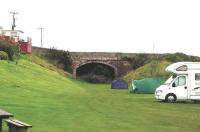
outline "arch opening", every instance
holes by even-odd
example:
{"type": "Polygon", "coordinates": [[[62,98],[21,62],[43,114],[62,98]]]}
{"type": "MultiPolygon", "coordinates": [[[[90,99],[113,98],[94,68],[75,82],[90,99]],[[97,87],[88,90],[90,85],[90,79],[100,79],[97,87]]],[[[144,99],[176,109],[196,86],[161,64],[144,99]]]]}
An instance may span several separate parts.
{"type": "Polygon", "coordinates": [[[100,63],[88,63],[84,64],[80,66],[76,69],[76,77],[92,83],[106,83],[110,82],[115,79],[116,71],[117,70],[113,67],[109,65],[100,63]]]}

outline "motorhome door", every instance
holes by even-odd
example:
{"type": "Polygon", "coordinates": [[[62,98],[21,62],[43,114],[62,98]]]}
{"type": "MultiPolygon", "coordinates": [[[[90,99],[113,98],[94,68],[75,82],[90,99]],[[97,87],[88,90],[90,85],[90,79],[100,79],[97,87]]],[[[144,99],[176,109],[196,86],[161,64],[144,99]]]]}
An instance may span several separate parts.
{"type": "Polygon", "coordinates": [[[188,76],[186,75],[179,75],[174,81],[172,85],[173,93],[176,95],[177,99],[182,99],[180,100],[188,99],[188,76]]]}

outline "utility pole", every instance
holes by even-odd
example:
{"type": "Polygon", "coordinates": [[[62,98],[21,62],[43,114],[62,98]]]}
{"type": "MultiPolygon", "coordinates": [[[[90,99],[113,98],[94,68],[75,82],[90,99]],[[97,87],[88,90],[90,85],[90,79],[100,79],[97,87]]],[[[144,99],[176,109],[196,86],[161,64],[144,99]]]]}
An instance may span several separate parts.
{"type": "Polygon", "coordinates": [[[43,46],[43,32],[44,28],[43,27],[39,27],[41,28],[37,28],[39,29],[41,34],[40,33],[41,39],[41,49],[43,46]]]}
{"type": "Polygon", "coordinates": [[[20,14],[16,12],[10,12],[10,14],[12,14],[13,19],[12,17],[13,20],[12,25],[12,29],[13,31],[16,26],[15,23],[16,18],[15,17],[16,14],[20,14]]]}

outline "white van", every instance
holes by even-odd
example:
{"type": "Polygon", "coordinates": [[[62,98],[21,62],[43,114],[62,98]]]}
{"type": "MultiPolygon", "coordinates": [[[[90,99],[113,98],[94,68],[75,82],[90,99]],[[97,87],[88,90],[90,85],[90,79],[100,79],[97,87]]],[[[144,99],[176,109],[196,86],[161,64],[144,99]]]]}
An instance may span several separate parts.
{"type": "Polygon", "coordinates": [[[162,85],[158,87],[155,91],[155,97],[156,99],[168,102],[174,102],[178,100],[189,100],[200,101],[200,62],[179,62],[169,65],[165,70],[172,73],[172,76],[162,85]]]}

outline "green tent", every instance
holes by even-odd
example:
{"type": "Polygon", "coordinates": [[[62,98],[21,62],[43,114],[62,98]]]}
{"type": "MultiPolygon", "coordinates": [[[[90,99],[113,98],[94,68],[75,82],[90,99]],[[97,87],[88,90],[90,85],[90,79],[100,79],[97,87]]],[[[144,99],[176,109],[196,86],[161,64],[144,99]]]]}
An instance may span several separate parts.
{"type": "Polygon", "coordinates": [[[150,94],[154,93],[156,88],[162,84],[163,84],[165,80],[164,79],[156,78],[144,78],[146,79],[138,80],[133,80],[130,88],[130,92],[135,93],[145,93],[150,94]]]}

